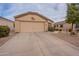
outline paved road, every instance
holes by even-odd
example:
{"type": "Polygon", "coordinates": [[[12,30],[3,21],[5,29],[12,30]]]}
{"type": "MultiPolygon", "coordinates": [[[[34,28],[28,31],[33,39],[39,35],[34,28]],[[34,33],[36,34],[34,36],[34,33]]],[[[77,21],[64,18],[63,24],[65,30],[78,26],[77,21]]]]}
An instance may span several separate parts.
{"type": "Polygon", "coordinates": [[[58,38],[50,34],[50,32],[42,32],[40,33],[20,33],[18,34],[14,37],[8,41],[3,45],[0,47],[0,55],[3,55],[10,56],[8,55],[13,56],[17,56],[15,55],[19,56],[17,55],[22,56],[69,56],[74,55],[72,56],[78,55],[79,57],[79,48],[74,46],[75,45],[73,45],[58,38]]]}

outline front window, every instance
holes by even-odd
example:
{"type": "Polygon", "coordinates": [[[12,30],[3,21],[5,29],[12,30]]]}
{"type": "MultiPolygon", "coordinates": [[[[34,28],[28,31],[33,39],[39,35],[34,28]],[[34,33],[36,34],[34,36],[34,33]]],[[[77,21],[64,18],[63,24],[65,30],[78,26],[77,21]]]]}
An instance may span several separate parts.
{"type": "Polygon", "coordinates": [[[63,25],[60,25],[60,27],[63,27],[63,25]]]}
{"type": "Polygon", "coordinates": [[[76,24],[76,28],[79,28],[79,24],[76,24]]]}

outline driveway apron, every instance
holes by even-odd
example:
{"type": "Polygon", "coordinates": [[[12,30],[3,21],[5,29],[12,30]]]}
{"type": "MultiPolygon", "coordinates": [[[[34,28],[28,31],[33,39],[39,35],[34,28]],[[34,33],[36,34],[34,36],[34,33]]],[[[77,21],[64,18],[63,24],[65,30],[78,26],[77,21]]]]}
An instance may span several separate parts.
{"type": "Polygon", "coordinates": [[[0,47],[0,55],[11,56],[70,56],[73,55],[71,56],[79,55],[79,48],[71,44],[56,37],[50,34],[50,32],[41,32],[37,33],[20,33],[13,37],[3,45],[0,47]]]}

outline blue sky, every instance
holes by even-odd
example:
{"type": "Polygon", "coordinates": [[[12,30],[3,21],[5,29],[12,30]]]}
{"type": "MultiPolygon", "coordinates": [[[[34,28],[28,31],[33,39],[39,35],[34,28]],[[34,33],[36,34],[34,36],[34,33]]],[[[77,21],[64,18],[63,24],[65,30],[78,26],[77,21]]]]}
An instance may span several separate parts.
{"type": "Polygon", "coordinates": [[[37,3],[0,3],[0,16],[4,17],[11,20],[15,20],[14,17],[15,16],[26,12],[31,11],[37,12],[43,15],[56,22],[59,21],[63,21],[66,15],[67,8],[66,4],[62,3],[41,3],[43,4],[37,3]]]}

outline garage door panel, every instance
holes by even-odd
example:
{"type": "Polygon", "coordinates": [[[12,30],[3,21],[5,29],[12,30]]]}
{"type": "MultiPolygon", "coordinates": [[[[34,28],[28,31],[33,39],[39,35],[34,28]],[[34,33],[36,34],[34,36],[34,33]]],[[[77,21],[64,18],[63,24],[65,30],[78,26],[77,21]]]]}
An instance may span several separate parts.
{"type": "Polygon", "coordinates": [[[21,32],[43,32],[44,30],[44,22],[21,22],[21,32]]]}

